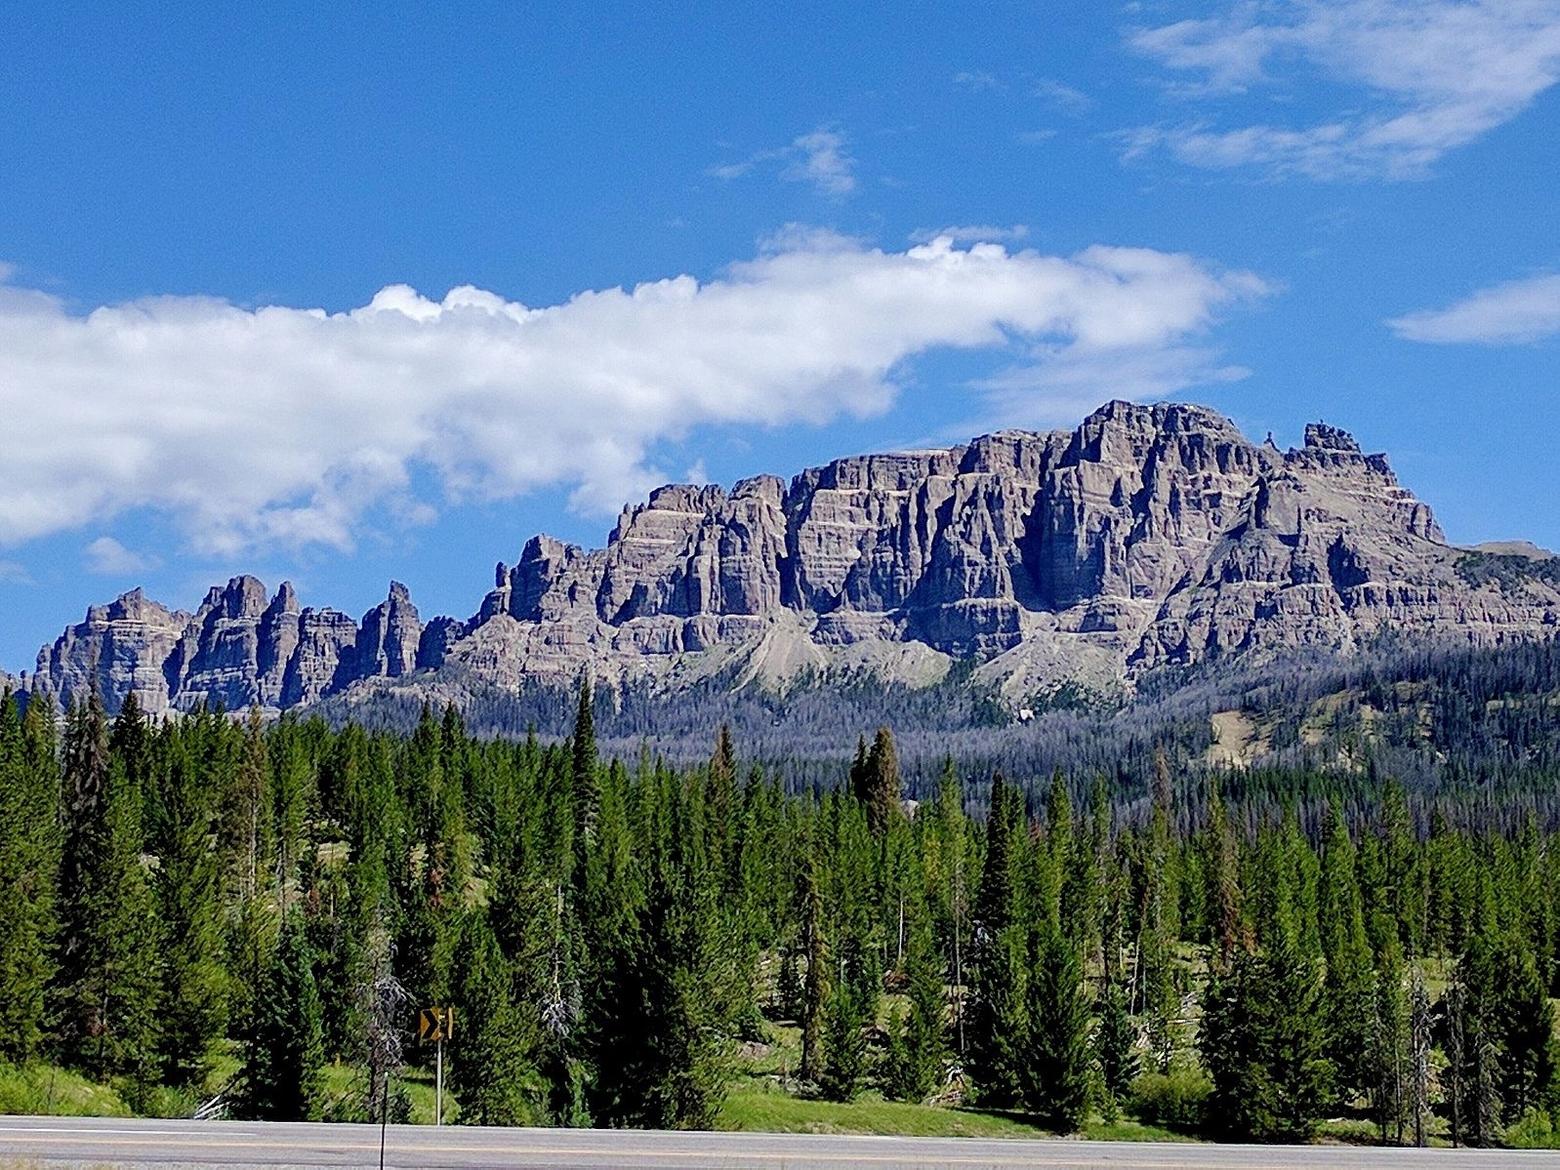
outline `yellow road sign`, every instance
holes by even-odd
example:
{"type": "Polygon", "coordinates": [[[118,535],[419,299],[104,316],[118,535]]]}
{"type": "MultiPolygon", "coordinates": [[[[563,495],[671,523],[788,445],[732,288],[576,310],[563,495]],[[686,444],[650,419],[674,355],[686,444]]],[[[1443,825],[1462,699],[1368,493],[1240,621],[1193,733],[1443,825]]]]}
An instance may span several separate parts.
{"type": "Polygon", "coordinates": [[[420,1042],[436,1042],[449,1039],[453,1036],[454,1022],[454,1008],[434,1006],[420,1010],[418,1025],[418,1037],[420,1042]]]}

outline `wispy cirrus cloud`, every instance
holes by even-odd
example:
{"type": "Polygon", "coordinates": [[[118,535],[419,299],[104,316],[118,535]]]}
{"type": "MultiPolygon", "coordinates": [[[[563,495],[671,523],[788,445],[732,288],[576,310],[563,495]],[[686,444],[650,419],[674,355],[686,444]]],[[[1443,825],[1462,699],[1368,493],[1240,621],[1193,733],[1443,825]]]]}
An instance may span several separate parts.
{"type": "Polygon", "coordinates": [[[92,540],[83,550],[83,563],[90,573],[105,576],[126,576],[148,571],[161,565],[158,558],[131,550],[113,537],[105,535],[92,540]]]}
{"type": "Polygon", "coordinates": [[[1407,340],[1440,344],[1479,343],[1492,345],[1529,343],[1560,335],[1560,274],[1549,274],[1511,281],[1482,289],[1445,308],[1417,311],[1391,320],[1387,323],[1396,335],[1407,340]]]}
{"type": "Polygon", "coordinates": [[[782,180],[809,183],[821,193],[833,196],[846,196],[856,189],[855,160],[848,151],[848,140],[841,131],[825,127],[799,136],[786,146],[757,152],[742,161],[711,167],[709,173],[721,179],[734,179],[743,177],[767,166],[778,166],[778,175],[782,180]]]}
{"type": "Polygon", "coordinates": [[[911,242],[921,244],[928,243],[940,237],[945,237],[955,243],[1019,243],[1026,239],[1031,231],[1026,224],[1015,224],[1005,227],[993,225],[972,224],[968,225],[955,225],[933,230],[921,228],[910,236],[911,242]]]}
{"type": "MultiPolygon", "coordinates": [[[[580,294],[538,309],[468,286],[432,300],[401,284],[381,289],[366,305],[343,312],[276,306],[245,308],[204,296],[153,297],[76,313],[49,293],[0,285],[0,545],[15,544],[144,508],[172,518],[195,550],[218,555],[269,547],[350,547],[367,512],[420,513],[451,500],[511,498],[546,485],[568,486],[579,509],[605,512],[665,477],[648,453],[699,426],[815,424],[883,411],[895,400],[905,363],[930,350],[956,348],[1008,355],[1014,371],[999,393],[1017,420],[1039,414],[1049,398],[1151,392],[1201,375],[1176,354],[1207,347],[1206,333],[1224,309],[1264,292],[1262,281],[1179,254],[1100,245],[1063,257],[985,243],[960,248],[945,236],[904,251],[885,251],[827,233],[792,232],[712,281],[683,276],[580,294]],[[1019,368],[1055,371],[1018,385],[1019,368]],[[1171,374],[1136,373],[1157,362],[1171,374]]],[[[129,552],[93,542],[105,565],[129,552]]]]}
{"type": "Polygon", "coordinates": [[[1127,44],[1178,74],[1167,88],[1204,106],[1192,120],[1138,127],[1122,135],[1127,158],[1162,149],[1185,163],[1206,168],[1255,168],[1276,176],[1298,175],[1319,179],[1422,177],[1438,159],[1515,117],[1560,79],[1560,0],[1240,0],[1218,16],[1131,31],[1127,44]],[[1314,84],[1327,86],[1320,100],[1331,105],[1319,117],[1284,121],[1220,119],[1211,102],[1272,87],[1314,84]]]}

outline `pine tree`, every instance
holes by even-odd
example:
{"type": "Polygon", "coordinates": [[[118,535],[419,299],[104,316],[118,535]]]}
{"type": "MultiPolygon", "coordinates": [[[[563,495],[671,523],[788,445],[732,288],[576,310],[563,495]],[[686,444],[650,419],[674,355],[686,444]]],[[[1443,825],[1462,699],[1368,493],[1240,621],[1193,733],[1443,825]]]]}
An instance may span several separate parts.
{"type": "Polygon", "coordinates": [[[1203,856],[1204,897],[1214,962],[1226,970],[1243,941],[1239,848],[1216,778],[1210,778],[1207,814],[1201,848],[1203,856]]]}
{"type": "Polygon", "coordinates": [[[890,824],[898,814],[902,782],[893,735],[886,726],[878,729],[866,759],[863,777],[864,788],[858,795],[866,810],[869,826],[874,836],[881,837],[886,833],[890,824]]]}
{"type": "Polygon", "coordinates": [[[1151,813],[1143,864],[1143,890],[1137,950],[1143,1012],[1147,1020],[1150,1045],[1160,1072],[1169,1072],[1181,1042],[1180,999],[1176,982],[1174,944],[1178,934],[1177,920],[1178,890],[1172,834],[1173,806],[1173,785],[1167,753],[1162,747],[1156,748],[1151,813]]]}
{"type": "Polygon", "coordinates": [[[1026,1105],[1046,1126],[1061,1133],[1076,1131],[1084,1116],[1088,1090],[1090,1054],[1088,1034],[1089,1006],[1084,992],[1082,970],[1077,953],[1056,927],[1041,927],[1032,946],[1033,974],[1027,986],[1027,1033],[1024,1043],[1024,1097],[1026,1105]]]}
{"type": "Polygon", "coordinates": [[[52,718],[46,697],[35,697],[28,707],[30,735],[25,734],[14,697],[8,691],[0,700],[0,854],[0,1059],[20,1064],[39,1056],[47,1028],[46,992],[56,973],[54,945],[58,929],[57,892],[60,858],[58,823],[59,783],[52,747],[52,727],[48,744],[30,752],[29,738],[38,736],[37,721],[52,718]]]}
{"type": "Polygon", "coordinates": [[[1330,1087],[1331,1069],[1324,1055],[1325,1031],[1320,1014],[1321,990],[1319,974],[1295,949],[1281,940],[1267,953],[1239,953],[1228,975],[1216,976],[1207,989],[1201,1043],[1202,1055],[1214,1084],[1208,1113],[1220,1130],[1233,1137],[1263,1141],[1305,1141],[1314,1132],[1330,1087]]]}
{"type": "Polygon", "coordinates": [[[1390,1141],[1401,1144],[1406,1116],[1410,1058],[1409,1009],[1406,997],[1401,954],[1395,930],[1384,933],[1383,950],[1376,963],[1365,1045],[1369,1082],[1367,1090],[1372,1112],[1375,1116],[1383,1145],[1390,1141]]]}
{"type": "Polygon", "coordinates": [[[512,999],[510,973],[487,918],[478,912],[468,914],[457,953],[453,999],[457,1024],[449,1044],[450,1084],[460,1107],[461,1121],[477,1125],[534,1125],[540,1115],[540,1079],[527,1054],[535,1037],[528,1037],[526,1027],[512,999]]]}
{"type": "Polygon", "coordinates": [[[823,1034],[824,1057],[818,1079],[819,1087],[826,1098],[836,1101],[850,1101],[859,1093],[865,1077],[867,1064],[867,1038],[864,1030],[868,1022],[868,1016],[860,990],[847,981],[842,981],[830,989],[824,1005],[823,1034]]]}
{"type": "Polygon", "coordinates": [[[1329,805],[1329,823],[1322,863],[1317,913],[1322,953],[1326,966],[1325,1001],[1328,1034],[1327,1053],[1336,1073],[1335,1085],[1344,1101],[1358,1093],[1371,1093],[1376,1082],[1370,1050],[1370,1031],[1362,1023],[1373,1018],[1374,1012],[1370,948],[1365,929],[1361,897],[1356,877],[1355,850],[1339,809],[1329,805]]]}
{"type": "Polygon", "coordinates": [[[174,1085],[199,1087],[204,1080],[226,1025],[228,976],[224,968],[218,860],[210,847],[213,814],[203,781],[183,753],[174,754],[162,776],[159,823],[154,828],[151,845],[158,859],[153,881],[162,933],[162,1006],[158,1016],[158,1051],[164,1080],[174,1085]]]}
{"type": "Polygon", "coordinates": [[[1469,1145],[1491,1145],[1499,1139],[1501,1128],[1547,1097],[1555,1080],[1552,1006],[1522,936],[1485,930],[1473,936],[1458,962],[1454,982],[1443,1009],[1448,1033],[1445,1043],[1453,1092],[1454,1119],[1469,1145]]]}
{"type": "Polygon", "coordinates": [[[153,1026],[158,1003],[160,938],[153,899],[142,860],[141,803],[120,765],[109,760],[106,721],[96,689],[72,711],[64,743],[65,827],[61,885],[61,952],[51,1011],[58,1021],[60,1054],[66,1063],[98,1078],[126,1073],[140,1086],[149,1085],[152,1076],[153,1026]]]}
{"type": "Polygon", "coordinates": [[[573,842],[575,885],[577,890],[583,889],[598,809],[599,785],[597,774],[597,752],[594,728],[593,708],[594,700],[591,682],[587,675],[582,675],[579,686],[576,720],[570,743],[571,755],[571,785],[573,809],[573,842]]]}
{"type": "Polygon", "coordinates": [[[1093,1040],[1095,1057],[1105,1089],[1117,1100],[1125,1095],[1139,1071],[1138,1034],[1129,1014],[1126,991],[1119,984],[1111,981],[1106,987],[1100,1001],[1099,1021],[1093,1040]]]}
{"type": "Polygon", "coordinates": [[[255,1120],[299,1121],[320,1119],[323,1100],[323,1071],[325,1063],[322,1011],[313,971],[313,960],[301,922],[293,917],[284,924],[274,954],[254,1002],[253,1013],[247,1025],[236,1113],[255,1120]]]}
{"type": "Polygon", "coordinates": [[[945,1027],[945,994],[928,915],[916,900],[909,915],[904,971],[908,986],[909,1012],[898,1020],[897,1036],[900,1042],[888,1069],[889,1095],[901,1100],[922,1101],[940,1085],[947,1054],[945,1027]]]}
{"type": "Polygon", "coordinates": [[[1020,1042],[1026,1026],[1025,999],[1028,939],[1021,908],[1019,870],[1023,829],[1022,797],[999,772],[994,777],[986,833],[986,851],[975,909],[974,970],[971,1006],[968,1023],[969,1067],[980,1100],[997,1108],[1017,1105],[1022,1097],[1020,1042]]]}
{"type": "Polygon", "coordinates": [[[802,944],[806,957],[806,974],[801,1016],[802,1046],[800,1074],[802,1080],[816,1082],[821,1078],[824,1065],[824,1013],[829,995],[828,964],[824,935],[822,898],[815,871],[815,859],[810,854],[800,869],[797,901],[802,920],[802,944]]]}

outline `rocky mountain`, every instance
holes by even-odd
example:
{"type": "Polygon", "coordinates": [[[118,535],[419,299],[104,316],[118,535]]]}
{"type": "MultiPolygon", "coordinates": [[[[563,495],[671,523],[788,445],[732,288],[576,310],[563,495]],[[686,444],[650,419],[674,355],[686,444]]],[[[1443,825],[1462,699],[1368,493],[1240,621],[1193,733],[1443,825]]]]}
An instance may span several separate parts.
{"type": "Polygon", "coordinates": [[[472,618],[422,620],[403,585],[358,621],[332,609],[301,608],[289,583],[272,595],[251,576],[212,589],[194,613],[170,610],[135,591],[90,611],[41,654],[28,686],[70,699],[97,678],[111,709],[131,691],[154,712],[210,704],[285,710],[333,697],[350,704],[401,691],[453,698],[528,681],[568,685],[583,668],[605,682],[644,685],[671,695],[697,684],[780,686],[840,669],[918,685],[939,681],[955,663],[974,659],[973,676],[1016,703],[1068,681],[1103,690],[1128,687],[1149,669],[1301,649],[1353,650],[1386,632],[1479,645],[1554,635],[1560,627],[1560,564],[1535,549],[1476,551],[1449,546],[1428,507],[1398,483],[1384,455],[1366,454],[1344,430],[1312,423],[1299,449],[1249,441],[1226,417],[1196,405],[1111,402],[1070,431],[995,433],[952,448],[848,457],[783,480],[762,475],[725,488],[670,484],[624,510],[604,549],[587,550],[540,535],[529,540],[515,565],[498,564],[493,586],[472,618]]]}

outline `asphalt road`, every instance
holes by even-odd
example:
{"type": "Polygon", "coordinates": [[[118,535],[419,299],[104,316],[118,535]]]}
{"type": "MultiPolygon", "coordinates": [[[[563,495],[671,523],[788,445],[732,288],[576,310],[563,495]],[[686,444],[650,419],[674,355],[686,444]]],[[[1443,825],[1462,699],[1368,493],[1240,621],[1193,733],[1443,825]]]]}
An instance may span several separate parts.
{"type": "MultiPolygon", "coordinates": [[[[1208,1167],[1212,1170],[1269,1170],[1273,1168],[1494,1168],[1560,1166],[1560,1154],[1533,1152],[1406,1150],[1336,1147],[1294,1147],[826,1136],[390,1126],[385,1147],[385,1166],[398,1168],[537,1167],[597,1170],[609,1167],[762,1168],[766,1170],[895,1170],[899,1168],[1098,1168],[1102,1170],[1171,1170],[1208,1167]]],[[[379,1165],[380,1131],[373,1126],[304,1124],[0,1117],[0,1167],[21,1166],[308,1167],[363,1167],[379,1165]]]]}

